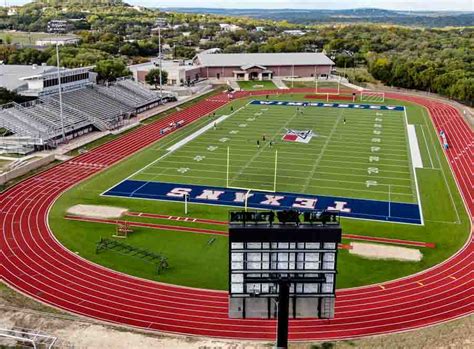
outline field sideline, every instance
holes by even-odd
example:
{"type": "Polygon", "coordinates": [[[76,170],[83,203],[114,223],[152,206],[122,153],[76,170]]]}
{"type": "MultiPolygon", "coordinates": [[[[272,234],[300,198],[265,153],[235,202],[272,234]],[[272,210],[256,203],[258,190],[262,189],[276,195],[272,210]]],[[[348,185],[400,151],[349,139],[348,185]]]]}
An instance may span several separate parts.
{"type": "MultiPolygon", "coordinates": [[[[79,252],[81,256],[108,267],[141,277],[189,286],[220,289],[227,288],[227,239],[217,235],[213,244],[208,246],[209,236],[186,233],[137,228],[126,242],[165,254],[170,259],[171,269],[158,277],[152,266],[142,261],[110,252],[95,254],[95,243],[101,237],[110,237],[115,231],[114,226],[65,220],[66,209],[78,203],[107,205],[125,207],[134,212],[163,213],[178,216],[183,216],[183,204],[179,203],[104,197],[99,197],[102,192],[166,154],[169,147],[210,123],[212,118],[203,118],[181,130],[168,136],[132,157],[70,190],[61,197],[51,209],[50,224],[58,239],[70,249],[79,252]],[[201,273],[206,270],[205,278],[201,273]]],[[[342,219],[343,232],[363,235],[395,238],[436,243],[436,249],[422,248],[423,260],[418,263],[390,261],[369,261],[350,255],[346,250],[340,253],[340,274],[337,287],[342,288],[380,282],[411,274],[443,261],[461,246],[467,237],[469,221],[441,149],[437,143],[436,134],[427,120],[422,108],[405,102],[388,101],[384,104],[398,104],[407,106],[408,122],[415,125],[424,168],[416,170],[420,186],[420,194],[425,216],[425,226],[409,226],[378,222],[342,219]],[[436,201],[440,194],[447,200],[436,201]]],[[[194,148],[204,149],[210,145],[209,141],[221,138],[223,134],[233,131],[225,123],[210,132],[211,138],[200,145],[200,137],[180,149],[176,154],[189,160],[197,155],[194,148]]],[[[216,206],[191,205],[189,215],[193,217],[223,220],[227,218],[228,208],[216,206]]],[[[225,106],[216,112],[215,118],[228,114],[246,105],[250,99],[242,99],[225,106]]],[[[161,173],[154,172],[145,174],[147,181],[152,176],[168,176],[163,178],[176,178],[176,164],[169,161],[161,173]]],[[[326,122],[316,122],[322,134],[330,131],[339,115],[331,113],[326,122]]],[[[226,230],[212,225],[177,221],[165,223],[167,224],[226,230]]],[[[296,95],[272,96],[269,99],[302,100],[304,96],[296,95]]],[[[257,149],[255,141],[246,145],[246,156],[251,158],[257,149]]],[[[155,219],[143,217],[126,217],[131,220],[140,222],[157,223],[155,219]]],[[[226,122],[238,124],[249,115],[237,113],[235,121],[231,118],[226,122]]],[[[396,120],[393,126],[397,128],[393,134],[406,140],[396,120]]],[[[352,131],[363,129],[348,117],[346,126],[353,126],[352,131]]],[[[192,161],[196,169],[206,170],[203,162],[192,161]]],[[[308,112],[307,118],[321,118],[320,112],[308,112]]],[[[262,136],[260,132],[254,131],[248,139],[262,136]]],[[[286,111],[275,111],[277,118],[286,111]]],[[[247,141],[246,137],[238,142],[239,146],[247,141]]],[[[279,144],[276,146],[289,147],[294,145],[279,144]]],[[[407,157],[406,146],[401,155],[407,157]]],[[[369,196],[374,194],[366,191],[362,195],[369,196]]],[[[321,136],[316,142],[325,142],[321,136]]],[[[207,164],[209,172],[215,170],[207,164]]],[[[219,178],[225,179],[219,170],[219,178]]],[[[281,124],[277,127],[276,134],[281,128],[281,124]]],[[[254,115],[257,111],[253,110],[249,114],[254,115]]],[[[304,184],[307,177],[300,179],[304,184]]],[[[178,181],[185,180],[183,175],[178,181]]],[[[235,168],[234,175],[239,172],[235,168]]]]}

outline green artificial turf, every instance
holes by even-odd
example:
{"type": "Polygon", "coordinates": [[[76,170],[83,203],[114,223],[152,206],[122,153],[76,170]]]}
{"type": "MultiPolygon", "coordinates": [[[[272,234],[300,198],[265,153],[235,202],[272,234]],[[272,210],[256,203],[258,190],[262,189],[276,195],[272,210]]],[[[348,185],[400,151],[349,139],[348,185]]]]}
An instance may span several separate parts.
{"type": "Polygon", "coordinates": [[[237,81],[238,84],[242,90],[262,90],[275,89],[277,88],[273,82],[271,81],[237,81]]]}
{"type": "MultiPolygon", "coordinates": [[[[214,117],[205,117],[168,136],[106,171],[76,186],[61,196],[51,210],[49,221],[54,234],[66,247],[99,264],[140,277],[188,286],[221,289],[227,288],[227,238],[219,235],[211,245],[208,241],[215,236],[172,231],[136,228],[125,242],[167,255],[171,268],[157,276],[154,266],[137,258],[108,251],[95,255],[95,244],[102,237],[112,237],[116,226],[66,220],[64,216],[68,208],[76,204],[94,204],[124,207],[131,211],[184,216],[184,203],[99,196],[106,190],[134,173],[134,178],[200,184],[225,185],[225,157],[227,145],[231,145],[231,176],[233,185],[265,188],[273,175],[274,151],[278,148],[280,165],[277,180],[277,190],[336,195],[384,200],[388,197],[388,183],[393,190],[391,200],[405,202],[417,202],[407,146],[403,112],[383,112],[382,149],[378,165],[380,172],[377,176],[368,174],[371,134],[376,116],[373,111],[345,111],[321,108],[305,108],[304,114],[295,116],[295,108],[245,106],[249,100],[237,100],[233,102],[234,115],[162,160],[155,161],[165,154],[168,147],[223,115],[231,113],[230,105],[221,108],[214,117]],[[288,144],[280,141],[284,127],[311,128],[320,135],[307,144],[288,144]],[[266,140],[258,149],[255,141],[264,134],[276,142],[271,150],[266,140]],[[367,189],[365,182],[369,178],[381,184],[367,189]],[[182,167],[190,168],[186,173],[177,172],[182,167]],[[210,145],[220,146],[213,151],[207,150],[210,145]],[[200,161],[194,160],[197,155],[206,157],[200,161]],[[225,142],[218,141],[224,137],[230,139],[225,142]],[[301,173],[292,170],[300,167],[301,173]],[[229,131],[240,130],[236,134],[229,131]]],[[[416,171],[425,221],[424,226],[346,219],[342,219],[343,232],[347,233],[431,242],[436,244],[436,248],[421,248],[423,256],[422,262],[378,261],[368,260],[352,255],[346,250],[341,251],[338,261],[339,276],[337,282],[337,288],[357,286],[390,280],[420,271],[444,260],[460,248],[468,236],[469,222],[460,196],[430,120],[423,108],[403,102],[386,100],[385,104],[407,105],[408,123],[415,125],[424,168],[416,171]]],[[[226,207],[190,204],[189,217],[226,220],[230,209],[226,207]]],[[[181,225],[226,230],[223,226],[159,220],[140,217],[126,217],[127,220],[181,225]]],[[[303,95],[270,96],[270,99],[303,100],[303,95]]]]}

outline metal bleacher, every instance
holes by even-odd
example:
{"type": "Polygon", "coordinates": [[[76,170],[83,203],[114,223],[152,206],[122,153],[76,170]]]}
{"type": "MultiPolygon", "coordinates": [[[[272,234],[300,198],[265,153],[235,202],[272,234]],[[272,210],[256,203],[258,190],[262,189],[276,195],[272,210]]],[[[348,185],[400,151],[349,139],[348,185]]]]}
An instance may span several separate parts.
{"type": "Polygon", "coordinates": [[[161,102],[159,95],[132,81],[122,79],[109,86],[90,85],[62,93],[62,104],[63,118],[60,117],[60,99],[59,94],[43,96],[34,101],[23,104],[11,103],[0,107],[0,129],[10,130],[15,136],[24,139],[30,138],[29,145],[43,146],[47,145],[54,146],[63,140],[62,134],[64,122],[64,132],[67,137],[74,137],[95,128],[101,131],[113,129],[121,126],[123,121],[137,113],[155,106],[161,102]]]}

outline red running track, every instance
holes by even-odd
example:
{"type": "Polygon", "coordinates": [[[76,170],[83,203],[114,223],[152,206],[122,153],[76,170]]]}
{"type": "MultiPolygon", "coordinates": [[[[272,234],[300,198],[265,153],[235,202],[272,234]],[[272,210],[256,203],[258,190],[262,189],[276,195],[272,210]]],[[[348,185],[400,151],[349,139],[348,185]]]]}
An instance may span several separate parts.
{"type": "MultiPolygon", "coordinates": [[[[1,260],[1,275],[4,282],[34,299],[70,312],[105,321],[146,329],[185,334],[244,339],[270,340],[275,338],[275,322],[271,320],[240,320],[227,318],[227,292],[182,287],[145,280],[122,274],[94,264],[65,249],[54,237],[47,223],[49,208],[62,193],[76,184],[158,140],[160,128],[179,118],[189,123],[225,104],[228,98],[221,94],[163,119],[138,129],[122,137],[28,179],[0,194],[1,260]]],[[[337,291],[336,318],[330,321],[311,319],[290,321],[290,340],[322,340],[350,338],[409,330],[438,323],[463,316],[472,312],[472,255],[474,246],[471,233],[469,240],[463,248],[448,260],[424,272],[383,284],[337,291]]],[[[472,198],[472,154],[473,132],[454,108],[438,101],[398,94],[389,94],[388,97],[412,101],[426,106],[436,127],[446,131],[452,145],[447,154],[454,174],[472,218],[474,208],[472,198]]],[[[273,91],[259,91],[259,94],[269,94],[273,91]]],[[[311,90],[297,90],[305,94],[311,90]]],[[[237,98],[247,94],[238,92],[237,98]]],[[[296,93],[295,89],[283,93],[296,93]]]]}

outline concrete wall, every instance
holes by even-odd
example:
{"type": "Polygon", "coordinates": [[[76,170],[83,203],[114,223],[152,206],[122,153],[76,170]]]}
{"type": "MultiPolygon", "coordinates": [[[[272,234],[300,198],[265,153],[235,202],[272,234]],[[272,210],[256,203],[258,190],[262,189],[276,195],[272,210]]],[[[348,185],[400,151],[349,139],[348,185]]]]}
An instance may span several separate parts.
{"type": "Polygon", "coordinates": [[[0,185],[2,185],[9,181],[13,179],[24,175],[31,171],[35,170],[52,162],[55,160],[55,156],[56,155],[52,154],[34,161],[26,163],[25,165],[10,171],[0,174],[0,185]]]}

